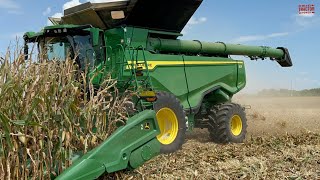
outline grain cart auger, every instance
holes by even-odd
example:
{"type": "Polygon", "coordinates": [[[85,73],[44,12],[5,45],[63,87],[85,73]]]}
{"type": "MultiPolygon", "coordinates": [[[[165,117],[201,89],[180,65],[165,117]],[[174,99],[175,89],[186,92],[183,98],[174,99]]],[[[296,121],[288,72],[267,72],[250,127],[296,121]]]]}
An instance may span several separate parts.
{"type": "Polygon", "coordinates": [[[132,116],[126,125],[120,128],[102,144],[79,159],[74,164],[58,177],[58,179],[90,179],[98,177],[105,172],[112,172],[128,168],[136,168],[159,153],[170,153],[180,149],[184,141],[186,131],[195,128],[207,128],[213,141],[219,143],[240,142],[244,140],[247,126],[244,108],[231,101],[233,96],[245,87],[246,79],[244,61],[231,59],[229,55],[241,55],[248,56],[252,59],[263,59],[268,58],[279,63],[283,68],[292,66],[291,58],[287,49],[282,47],[276,48],[261,46],[249,46],[219,42],[215,43],[196,41],[179,40],[182,30],[202,2],[202,0],[131,0],[125,1],[102,3],[87,3],[65,10],[64,15],[61,19],[51,19],[54,25],[45,27],[41,32],[27,32],[24,37],[25,41],[25,53],[28,54],[28,43],[38,43],[39,50],[45,54],[47,59],[65,59],[68,55],[75,59],[81,69],[89,65],[91,70],[88,74],[93,80],[94,85],[98,87],[105,77],[111,74],[112,78],[117,79],[117,87],[120,92],[135,91],[137,95],[132,98],[132,106],[128,107],[128,113],[132,116]],[[79,56],[74,56],[76,51],[79,56]]]}

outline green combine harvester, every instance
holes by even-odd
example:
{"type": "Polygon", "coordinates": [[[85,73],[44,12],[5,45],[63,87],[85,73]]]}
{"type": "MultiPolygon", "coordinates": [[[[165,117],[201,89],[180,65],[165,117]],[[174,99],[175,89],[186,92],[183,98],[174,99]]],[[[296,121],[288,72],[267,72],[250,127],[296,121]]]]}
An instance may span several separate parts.
{"type": "Polygon", "coordinates": [[[233,96],[245,87],[246,79],[244,61],[231,59],[229,55],[243,55],[255,60],[268,58],[278,63],[283,67],[290,67],[292,64],[288,50],[282,47],[274,48],[262,46],[249,46],[219,42],[213,43],[208,42],[180,40],[182,30],[202,2],[202,0],[152,0],[131,0],[106,3],[87,3],[65,10],[64,15],[61,19],[50,18],[55,25],[45,27],[40,33],[28,32],[24,34],[25,44],[25,53],[27,57],[30,43],[38,45],[39,52],[45,55],[48,60],[59,59],[74,58],[81,71],[88,65],[90,69],[89,76],[94,77],[93,82],[95,86],[99,86],[106,76],[111,74],[112,78],[117,79],[117,86],[120,92],[131,90],[137,92],[138,96],[132,98],[132,107],[128,107],[128,111],[131,116],[125,126],[121,127],[100,145],[75,161],[72,166],[65,170],[57,179],[95,179],[105,173],[110,173],[125,169],[134,169],[161,153],[171,153],[181,148],[185,140],[185,132],[194,128],[207,128],[213,141],[219,143],[239,143],[245,139],[247,124],[243,106],[230,102],[233,96]]]}

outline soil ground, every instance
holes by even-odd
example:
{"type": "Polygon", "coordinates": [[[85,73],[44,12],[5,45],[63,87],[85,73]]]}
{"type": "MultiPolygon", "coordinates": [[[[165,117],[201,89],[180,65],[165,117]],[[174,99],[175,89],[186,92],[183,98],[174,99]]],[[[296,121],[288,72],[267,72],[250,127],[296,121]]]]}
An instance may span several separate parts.
{"type": "Polygon", "coordinates": [[[141,167],[131,172],[116,174],[120,179],[291,179],[320,179],[320,98],[316,97],[308,97],[264,98],[237,96],[234,101],[252,108],[246,110],[248,121],[248,130],[247,137],[244,143],[240,144],[235,144],[221,145],[211,142],[206,129],[197,129],[193,132],[187,134],[187,138],[183,148],[175,153],[167,155],[161,155],[145,164],[141,167]]]}
{"type": "Polygon", "coordinates": [[[292,134],[296,134],[302,131],[306,130],[314,132],[320,132],[320,97],[265,97],[261,98],[257,97],[251,97],[239,96],[241,97],[236,97],[234,101],[252,108],[246,110],[248,121],[248,135],[255,135],[253,136],[261,135],[265,133],[275,135],[282,135],[286,133],[292,134]]]}

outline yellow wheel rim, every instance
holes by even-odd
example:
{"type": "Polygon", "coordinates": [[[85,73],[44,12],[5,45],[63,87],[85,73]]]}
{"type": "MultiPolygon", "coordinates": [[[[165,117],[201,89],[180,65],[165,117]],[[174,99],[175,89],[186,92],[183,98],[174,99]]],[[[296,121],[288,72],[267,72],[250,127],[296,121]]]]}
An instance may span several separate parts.
{"type": "Polygon", "coordinates": [[[178,133],[178,120],[174,112],[169,108],[163,108],[159,110],[156,115],[157,121],[160,129],[160,133],[157,137],[158,141],[163,144],[167,145],[172,143],[176,138],[178,133]]]}
{"type": "Polygon", "coordinates": [[[234,115],[231,119],[230,128],[233,135],[236,136],[240,135],[242,131],[242,120],[240,116],[238,115],[234,115]]]}

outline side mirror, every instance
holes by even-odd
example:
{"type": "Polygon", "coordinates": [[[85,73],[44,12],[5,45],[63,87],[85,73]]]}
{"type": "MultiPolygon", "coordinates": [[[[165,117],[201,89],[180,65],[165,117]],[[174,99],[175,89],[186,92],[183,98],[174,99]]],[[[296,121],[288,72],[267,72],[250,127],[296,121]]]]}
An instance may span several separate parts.
{"type": "Polygon", "coordinates": [[[93,47],[94,47],[99,45],[99,37],[100,29],[96,28],[91,28],[90,30],[91,38],[91,42],[93,47]]]}

